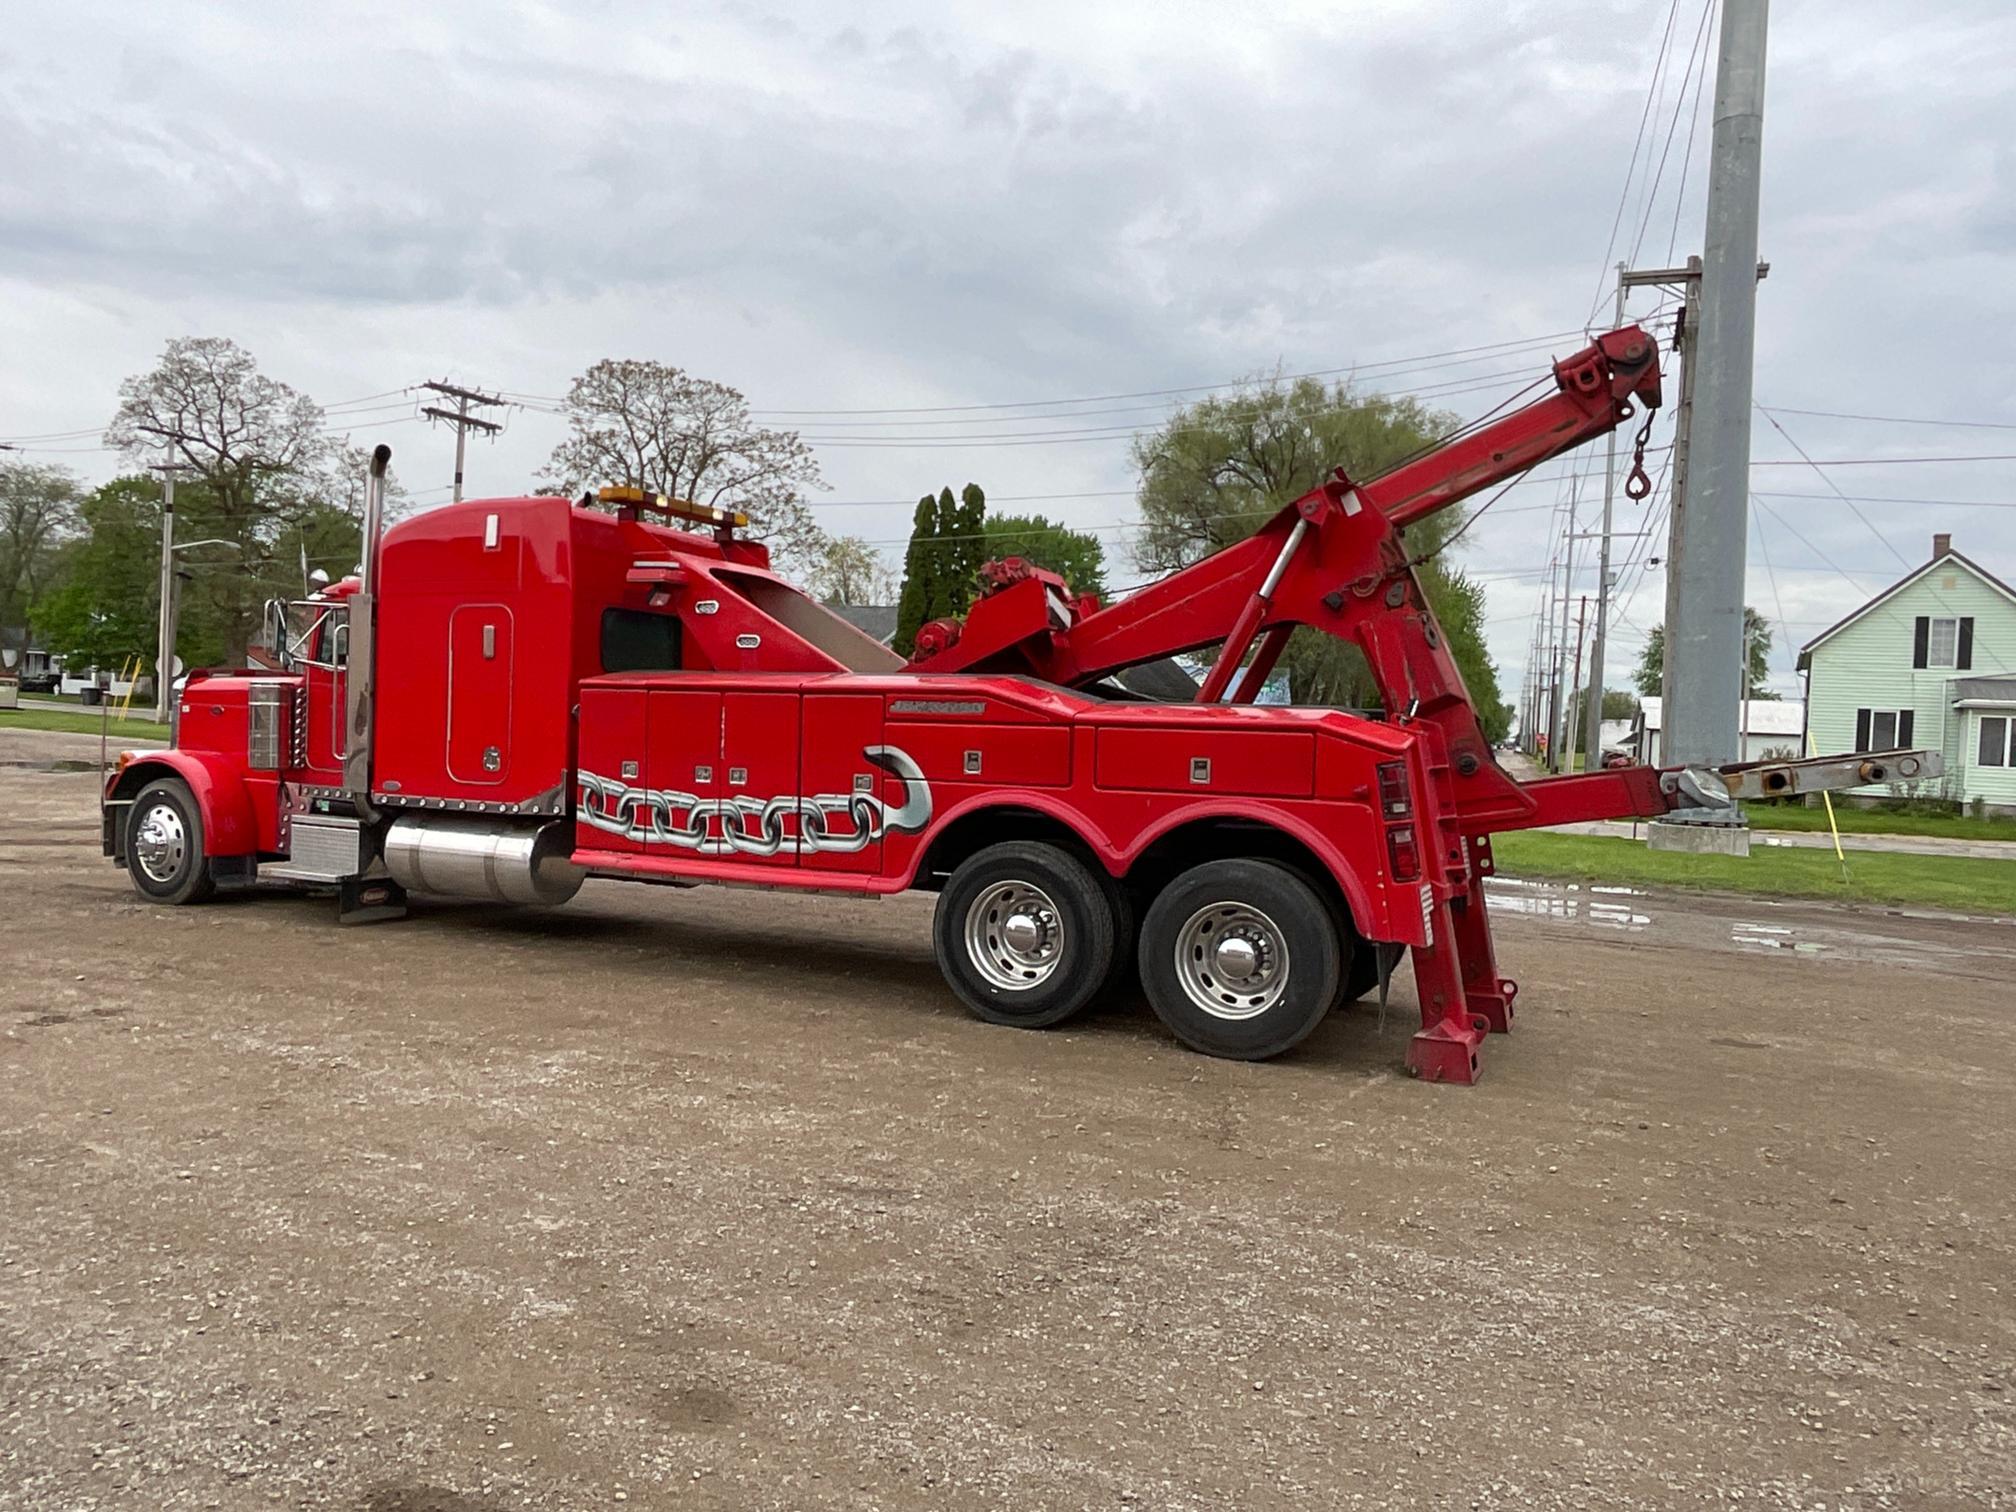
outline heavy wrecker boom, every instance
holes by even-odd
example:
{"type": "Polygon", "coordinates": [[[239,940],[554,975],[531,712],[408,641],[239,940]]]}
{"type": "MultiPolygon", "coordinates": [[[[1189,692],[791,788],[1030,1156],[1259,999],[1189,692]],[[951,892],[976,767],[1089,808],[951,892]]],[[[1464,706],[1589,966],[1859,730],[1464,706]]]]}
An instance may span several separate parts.
{"type": "Polygon", "coordinates": [[[918,671],[1022,671],[1068,686],[1083,686],[1145,662],[1216,646],[1219,652],[1196,697],[1200,703],[1250,703],[1298,625],[1353,643],[1363,652],[1389,718],[1440,730],[1453,778],[1455,810],[1472,835],[1598,816],[1662,814],[1687,798],[1686,790],[1641,767],[1521,785],[1499,767],[1406,550],[1405,528],[1547,461],[1661,404],[1661,378],[1655,340],[1638,326],[1611,331],[1552,368],[1553,392],[1489,423],[1477,425],[1374,479],[1352,480],[1341,468],[1251,535],[1108,606],[1073,619],[1068,599],[1037,577],[1016,581],[980,600],[962,627],[943,626],[927,640],[943,648],[912,663],[918,671]]]}

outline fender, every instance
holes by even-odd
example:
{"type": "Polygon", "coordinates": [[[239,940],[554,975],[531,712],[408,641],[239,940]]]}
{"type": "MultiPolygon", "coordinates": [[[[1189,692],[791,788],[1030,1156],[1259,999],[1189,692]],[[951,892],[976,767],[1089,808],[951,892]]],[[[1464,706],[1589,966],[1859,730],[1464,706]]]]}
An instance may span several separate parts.
{"type": "Polygon", "coordinates": [[[1080,838],[1113,876],[1123,876],[1150,845],[1173,830],[1201,820],[1226,819],[1269,824],[1307,847],[1337,884],[1359,929],[1369,937],[1416,943],[1421,932],[1411,886],[1405,907],[1394,908],[1384,896],[1377,899],[1335,844],[1308,823],[1273,808],[1232,802],[1190,803],[1137,834],[1125,848],[1116,845],[1093,819],[1051,790],[1003,789],[975,795],[939,814],[920,840],[903,875],[890,880],[898,890],[914,886],[918,867],[947,828],[965,818],[991,809],[1010,808],[1034,811],[1057,821],[1080,838]]]}
{"type": "Polygon", "coordinates": [[[1123,870],[1130,867],[1155,842],[1172,831],[1201,820],[1232,819],[1248,824],[1261,823],[1276,829],[1301,843],[1317,858],[1343,894],[1355,924],[1367,938],[1418,943],[1422,931],[1414,909],[1414,887],[1404,883],[1409,906],[1396,908],[1382,887],[1377,898],[1339,848],[1312,825],[1294,815],[1249,799],[1244,805],[1227,801],[1191,804],[1143,829],[1120,857],[1123,870]]]}
{"type": "MultiPolygon", "coordinates": [[[[145,785],[162,777],[175,776],[187,783],[200,811],[205,849],[211,858],[240,856],[257,853],[259,833],[242,765],[218,753],[170,749],[120,753],[120,764],[106,790],[106,800],[132,800],[145,785]]],[[[106,809],[105,854],[123,860],[124,807],[106,809]]]]}

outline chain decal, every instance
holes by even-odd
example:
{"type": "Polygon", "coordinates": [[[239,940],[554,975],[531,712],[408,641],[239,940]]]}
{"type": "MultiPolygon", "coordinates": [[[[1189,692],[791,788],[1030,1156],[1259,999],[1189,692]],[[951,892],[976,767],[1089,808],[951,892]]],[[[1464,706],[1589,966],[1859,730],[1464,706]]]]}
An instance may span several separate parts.
{"type": "Polygon", "coordinates": [[[863,757],[905,783],[905,801],[895,806],[868,792],[763,798],[745,795],[713,800],[682,791],[633,787],[582,769],[578,774],[578,817],[582,823],[645,845],[669,845],[717,856],[736,854],[768,857],[781,853],[856,853],[887,833],[916,833],[928,824],[932,811],[931,791],[914,759],[897,747],[864,747],[863,757]],[[786,819],[796,817],[796,833],[787,832],[786,819]]]}

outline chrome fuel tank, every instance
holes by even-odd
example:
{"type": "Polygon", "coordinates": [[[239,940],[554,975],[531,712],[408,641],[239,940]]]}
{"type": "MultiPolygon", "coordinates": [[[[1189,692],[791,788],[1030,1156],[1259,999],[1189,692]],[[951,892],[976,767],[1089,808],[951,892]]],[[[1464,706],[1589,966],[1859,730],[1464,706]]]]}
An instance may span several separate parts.
{"type": "Polygon", "coordinates": [[[411,892],[480,898],[513,904],[558,905],[573,898],[586,874],[568,860],[573,847],[572,824],[554,821],[534,826],[508,826],[469,816],[425,814],[401,817],[392,824],[382,844],[385,864],[395,881],[411,892]]]}

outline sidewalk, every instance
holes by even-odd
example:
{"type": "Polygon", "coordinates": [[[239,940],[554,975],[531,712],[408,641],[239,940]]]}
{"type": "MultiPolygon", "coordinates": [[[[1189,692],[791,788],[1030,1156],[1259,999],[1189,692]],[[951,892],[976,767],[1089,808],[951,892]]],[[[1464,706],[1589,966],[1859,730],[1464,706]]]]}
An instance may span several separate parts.
{"type": "MultiPolygon", "coordinates": [[[[1840,843],[1845,851],[1865,851],[1978,858],[2016,861],[2016,841],[1973,840],[1943,837],[1843,832],[1840,843]]],[[[1775,846],[1832,850],[1834,838],[1826,831],[1786,831],[1752,828],[1752,847],[1775,846]]],[[[1645,821],[1620,820],[1580,822],[1551,827],[1549,832],[1644,840],[1645,821]]],[[[1522,752],[1499,752],[1497,758],[1506,771],[1521,783],[1538,780],[1547,775],[1522,752]]]]}
{"type": "MultiPolygon", "coordinates": [[[[1844,851],[1873,851],[2016,861],[2016,842],[1977,840],[1944,837],[1842,832],[1841,844],[1844,851]]],[[[1752,848],[1772,846],[1833,850],[1833,838],[1827,831],[1781,831],[1752,827],[1751,838],[1752,848]]],[[[1551,827],[1547,832],[1644,840],[1645,821],[1590,821],[1551,827]]]]}

